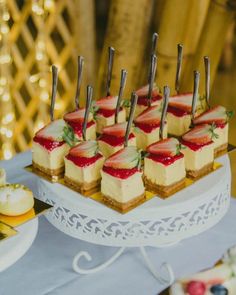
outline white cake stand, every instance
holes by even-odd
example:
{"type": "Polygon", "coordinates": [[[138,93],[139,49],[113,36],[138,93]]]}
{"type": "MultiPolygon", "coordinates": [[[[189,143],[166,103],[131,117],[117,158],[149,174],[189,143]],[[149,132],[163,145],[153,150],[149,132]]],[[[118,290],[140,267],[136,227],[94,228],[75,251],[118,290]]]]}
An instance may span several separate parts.
{"type": "Polygon", "coordinates": [[[28,250],[31,246],[37,234],[38,228],[38,219],[36,218],[16,228],[18,232],[18,234],[0,243],[0,272],[3,271],[20,259],[28,250]]]}
{"type": "Polygon", "coordinates": [[[231,171],[228,155],[216,160],[224,165],[221,168],[206,176],[180,192],[165,200],[155,197],[142,205],[126,214],[121,214],[105,206],[90,199],[82,197],[77,193],[59,184],[53,184],[39,178],[38,181],[38,195],[42,200],[51,204],[55,207],[46,214],[47,219],[57,228],[63,232],[69,235],[82,240],[96,244],[116,247],[120,247],[117,253],[106,262],[92,269],[84,269],[79,266],[79,262],[81,257],[91,260],[91,256],[86,252],[79,252],[75,257],[73,263],[73,267],[76,272],[84,274],[92,273],[103,269],[109,265],[121,255],[126,247],[139,247],[142,254],[150,270],[157,279],[164,283],[171,283],[174,278],[170,265],[166,264],[162,266],[167,272],[168,278],[157,272],[149,259],[145,250],[145,246],[163,247],[177,243],[182,240],[198,234],[208,229],[220,221],[227,211],[230,205],[231,187],[231,171]]]}

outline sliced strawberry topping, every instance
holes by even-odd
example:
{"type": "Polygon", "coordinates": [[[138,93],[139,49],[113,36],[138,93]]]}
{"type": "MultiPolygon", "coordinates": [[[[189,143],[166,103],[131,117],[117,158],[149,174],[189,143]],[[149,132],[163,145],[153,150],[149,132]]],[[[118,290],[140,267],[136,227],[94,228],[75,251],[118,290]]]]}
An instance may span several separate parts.
{"type": "Polygon", "coordinates": [[[197,144],[206,144],[211,142],[214,134],[214,131],[212,127],[206,124],[202,125],[199,125],[195,127],[191,130],[182,136],[183,140],[189,142],[197,144]]]}
{"type": "Polygon", "coordinates": [[[140,161],[140,155],[135,146],[129,146],[120,150],[114,154],[109,157],[105,162],[104,166],[113,168],[118,169],[129,169],[134,168],[138,166],[140,161]]]}
{"type": "MultiPolygon", "coordinates": [[[[136,94],[140,97],[144,97],[148,95],[149,88],[149,84],[146,85],[142,87],[137,90],[136,89],[136,94]]],[[[156,84],[157,83],[154,83],[152,92],[152,96],[158,96],[159,94],[159,90],[156,84]]]]}
{"type": "Polygon", "coordinates": [[[228,118],[226,110],[223,106],[217,106],[211,109],[210,109],[194,119],[193,123],[196,125],[201,124],[210,124],[215,123],[216,125],[220,124],[219,125],[226,123],[228,118]]]}
{"type": "Polygon", "coordinates": [[[151,107],[145,110],[136,118],[134,122],[140,124],[138,123],[145,124],[152,124],[159,125],[161,120],[161,111],[159,110],[159,106],[151,106],[151,107]]]}
{"type": "Polygon", "coordinates": [[[189,295],[204,295],[206,291],[206,284],[205,286],[204,282],[198,281],[190,281],[187,285],[186,290],[189,295]]]}
{"type": "Polygon", "coordinates": [[[178,109],[180,109],[189,113],[191,112],[192,106],[192,102],[193,94],[191,93],[185,93],[187,94],[183,94],[172,96],[169,99],[169,106],[174,107],[178,109]]]}
{"type": "Polygon", "coordinates": [[[41,138],[53,141],[57,141],[59,142],[63,141],[63,132],[66,125],[65,121],[62,119],[57,120],[53,121],[41,129],[36,133],[35,138],[41,138]]]}
{"type": "MultiPolygon", "coordinates": [[[[64,115],[64,119],[66,122],[81,123],[84,121],[85,112],[85,108],[82,108],[75,111],[71,112],[70,112],[64,115]]],[[[89,113],[89,117],[88,121],[91,121],[92,119],[92,115],[93,114],[89,113]]]]}
{"type": "Polygon", "coordinates": [[[72,156],[79,157],[83,157],[90,158],[95,156],[98,152],[98,145],[96,141],[94,140],[89,140],[91,141],[86,141],[82,142],[74,147],[70,149],[69,154],[72,156]]]}
{"type": "Polygon", "coordinates": [[[104,129],[103,127],[103,132],[102,132],[103,134],[110,135],[118,137],[124,137],[126,132],[127,122],[122,122],[124,123],[120,123],[105,127],[104,129]]]}
{"type": "Polygon", "coordinates": [[[172,157],[178,154],[180,149],[180,145],[178,140],[174,138],[168,138],[152,144],[147,148],[147,152],[151,153],[151,154],[167,156],[172,157]]]}
{"type": "Polygon", "coordinates": [[[117,102],[118,97],[116,96],[110,96],[103,98],[96,101],[95,104],[99,109],[108,110],[115,110],[117,102]]]}

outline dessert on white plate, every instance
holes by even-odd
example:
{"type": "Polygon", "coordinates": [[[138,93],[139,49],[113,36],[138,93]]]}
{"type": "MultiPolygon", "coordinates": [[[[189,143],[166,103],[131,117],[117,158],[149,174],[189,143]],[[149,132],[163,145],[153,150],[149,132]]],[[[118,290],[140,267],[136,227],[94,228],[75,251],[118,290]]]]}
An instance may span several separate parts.
{"type": "Polygon", "coordinates": [[[9,216],[16,216],[21,215],[26,213],[31,209],[33,208],[34,204],[34,200],[32,191],[27,188],[26,186],[19,184],[6,184],[0,187],[0,214],[6,215],[9,216]]]}

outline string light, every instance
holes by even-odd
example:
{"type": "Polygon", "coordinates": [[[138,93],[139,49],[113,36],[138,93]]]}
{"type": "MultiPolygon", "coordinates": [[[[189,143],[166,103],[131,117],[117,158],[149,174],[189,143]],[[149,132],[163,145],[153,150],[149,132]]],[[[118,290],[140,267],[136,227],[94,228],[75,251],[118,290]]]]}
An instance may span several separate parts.
{"type": "Polygon", "coordinates": [[[2,155],[4,159],[9,159],[14,155],[14,150],[12,140],[15,121],[14,109],[12,100],[10,92],[10,84],[11,60],[12,62],[9,43],[8,41],[9,29],[8,23],[10,16],[7,6],[6,0],[0,0],[0,119],[0,135],[2,155]]]}
{"type": "Polygon", "coordinates": [[[45,22],[47,18],[49,13],[53,12],[55,5],[54,0],[32,0],[32,10],[35,15],[40,26],[36,42],[35,49],[35,58],[37,62],[38,72],[30,76],[30,82],[35,83],[37,92],[39,98],[39,102],[38,113],[34,127],[34,131],[36,131],[43,127],[49,120],[49,111],[48,113],[50,101],[49,99],[50,97],[49,90],[50,92],[49,73],[50,75],[48,60],[46,42],[47,37],[46,32],[45,22]]]}

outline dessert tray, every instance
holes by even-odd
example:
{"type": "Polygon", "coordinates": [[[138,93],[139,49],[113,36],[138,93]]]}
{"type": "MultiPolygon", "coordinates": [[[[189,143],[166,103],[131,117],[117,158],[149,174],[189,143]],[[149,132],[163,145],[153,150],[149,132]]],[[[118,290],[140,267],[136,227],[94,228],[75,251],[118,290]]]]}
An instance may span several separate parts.
{"type": "Polygon", "coordinates": [[[120,247],[116,254],[103,264],[92,269],[82,269],[79,264],[81,256],[85,258],[89,261],[92,259],[88,252],[79,252],[75,257],[73,263],[73,267],[76,272],[84,274],[92,273],[103,269],[110,264],[122,254],[126,247],[140,247],[140,250],[150,270],[159,281],[166,283],[170,283],[175,279],[170,264],[161,265],[163,269],[159,272],[155,270],[149,259],[145,250],[145,246],[164,247],[180,242],[182,240],[198,234],[217,224],[226,213],[230,205],[231,175],[230,162],[227,154],[216,160],[222,164],[220,168],[199,180],[171,197],[164,200],[157,197],[151,199],[132,211],[123,215],[103,205],[88,198],[84,198],[72,190],[58,183],[51,183],[41,178],[37,177],[37,195],[43,201],[53,205],[53,209],[46,213],[46,218],[57,228],[63,232],[73,237],[96,244],[116,247],[120,247]],[[160,273],[165,271],[165,275],[160,273]]]}
{"type": "Polygon", "coordinates": [[[18,227],[16,227],[18,234],[10,238],[5,240],[0,243],[0,272],[3,271],[9,267],[21,258],[27,251],[31,246],[37,234],[38,228],[38,218],[31,220],[31,222],[28,222],[18,227]]]}

